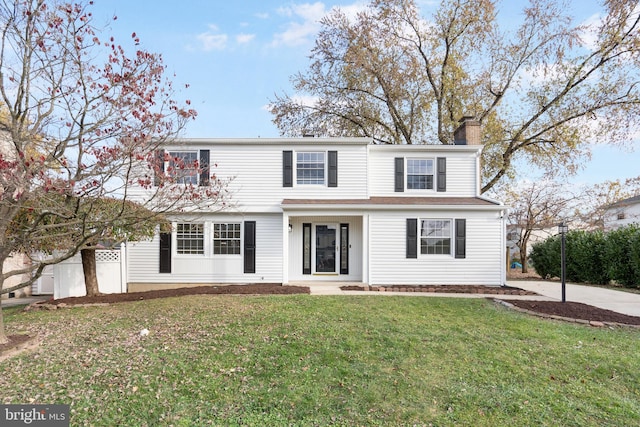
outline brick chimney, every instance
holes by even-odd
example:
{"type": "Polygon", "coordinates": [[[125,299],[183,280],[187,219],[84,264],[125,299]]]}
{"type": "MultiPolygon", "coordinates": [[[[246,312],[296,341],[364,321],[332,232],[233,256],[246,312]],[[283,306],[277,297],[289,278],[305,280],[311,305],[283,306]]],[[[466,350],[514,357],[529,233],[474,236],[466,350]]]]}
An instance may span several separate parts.
{"type": "Polygon", "coordinates": [[[463,116],[458,127],[454,132],[454,145],[482,145],[481,141],[480,122],[476,120],[471,116],[463,116]]]}

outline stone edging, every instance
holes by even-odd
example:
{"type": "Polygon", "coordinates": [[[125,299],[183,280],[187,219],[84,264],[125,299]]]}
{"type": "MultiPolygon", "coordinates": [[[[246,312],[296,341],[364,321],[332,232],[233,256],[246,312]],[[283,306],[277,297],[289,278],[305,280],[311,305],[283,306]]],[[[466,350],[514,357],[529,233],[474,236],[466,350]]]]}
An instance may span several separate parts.
{"type": "Polygon", "coordinates": [[[470,291],[465,291],[465,285],[450,285],[453,286],[460,286],[460,290],[447,287],[444,291],[443,286],[449,285],[427,286],[367,286],[357,286],[340,286],[341,290],[367,291],[372,292],[395,292],[418,293],[463,294],[486,295],[499,295],[534,296],[540,296],[537,293],[521,289],[494,287],[487,286],[483,287],[479,286],[475,287],[470,291]]]}
{"type": "Polygon", "coordinates": [[[506,301],[496,298],[492,298],[493,301],[513,310],[543,318],[563,321],[587,325],[594,327],[602,327],[606,326],[613,327],[625,327],[629,328],[640,329],[640,325],[632,325],[614,322],[591,321],[582,319],[571,318],[543,313],[533,311],[516,306],[506,301]]]}

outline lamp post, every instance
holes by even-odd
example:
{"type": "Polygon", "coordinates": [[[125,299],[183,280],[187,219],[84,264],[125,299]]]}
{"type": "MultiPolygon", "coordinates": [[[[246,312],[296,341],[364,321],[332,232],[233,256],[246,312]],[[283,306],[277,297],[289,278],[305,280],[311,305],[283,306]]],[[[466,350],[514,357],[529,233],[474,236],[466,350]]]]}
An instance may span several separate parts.
{"type": "Polygon", "coordinates": [[[562,303],[566,302],[566,267],[565,244],[565,236],[568,231],[568,226],[562,221],[558,226],[558,231],[561,236],[561,273],[562,295],[562,303]]]}

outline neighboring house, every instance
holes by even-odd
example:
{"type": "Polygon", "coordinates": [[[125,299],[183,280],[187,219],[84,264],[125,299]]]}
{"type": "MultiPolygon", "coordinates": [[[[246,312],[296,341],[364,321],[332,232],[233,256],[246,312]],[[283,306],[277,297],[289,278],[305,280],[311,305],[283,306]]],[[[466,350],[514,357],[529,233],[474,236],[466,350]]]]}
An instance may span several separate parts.
{"type": "MultiPolygon", "coordinates": [[[[507,224],[506,228],[507,230],[507,247],[509,251],[510,258],[520,258],[520,250],[517,244],[520,238],[521,228],[513,224],[507,224]]],[[[527,243],[527,254],[530,256],[533,245],[557,234],[557,226],[553,227],[536,229],[531,230],[531,234],[527,243]]]]}
{"type": "MultiPolygon", "coordinates": [[[[216,164],[215,175],[234,177],[230,186],[234,207],[213,213],[206,212],[186,213],[173,217],[173,232],[157,234],[152,241],[127,243],[127,279],[129,292],[172,287],[219,283],[268,283],[359,282],[374,285],[405,284],[424,285],[457,284],[501,285],[505,283],[505,206],[480,195],[480,142],[478,121],[465,121],[457,131],[455,145],[373,145],[370,138],[218,139],[183,139],[165,147],[170,156],[216,164]]],[[[188,179],[195,184],[206,183],[207,175],[200,177],[195,171],[188,179]]]]}
{"type": "Polygon", "coordinates": [[[640,195],[636,196],[625,199],[612,204],[606,208],[604,216],[604,230],[607,231],[614,230],[628,225],[633,223],[640,224],[640,195]]]}

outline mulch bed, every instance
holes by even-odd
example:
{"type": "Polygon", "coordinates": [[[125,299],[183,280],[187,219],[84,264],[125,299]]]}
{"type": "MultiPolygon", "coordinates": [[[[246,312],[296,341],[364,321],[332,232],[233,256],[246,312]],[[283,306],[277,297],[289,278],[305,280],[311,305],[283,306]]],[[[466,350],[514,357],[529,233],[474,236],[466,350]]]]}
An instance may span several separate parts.
{"type": "Polygon", "coordinates": [[[391,292],[417,292],[440,293],[490,294],[513,295],[537,295],[536,293],[524,290],[519,288],[507,286],[493,286],[471,285],[448,285],[426,286],[395,285],[385,286],[373,286],[367,287],[350,285],[348,286],[343,286],[339,289],[345,290],[366,291],[391,292]]]}
{"type": "Polygon", "coordinates": [[[11,348],[17,347],[25,343],[31,339],[31,336],[27,335],[8,335],[9,343],[0,344],[0,356],[7,350],[11,348]]]}
{"type": "MultiPolygon", "coordinates": [[[[531,312],[571,319],[577,319],[594,322],[633,325],[640,325],[640,317],[631,316],[577,302],[541,301],[517,300],[503,300],[514,306],[531,312]]],[[[341,290],[353,290],[362,291],[366,290],[386,292],[424,292],[447,293],[468,293],[492,295],[536,295],[538,294],[515,287],[501,286],[444,285],[415,287],[402,285],[394,285],[382,287],[342,286],[341,290]]]]}
{"type": "Polygon", "coordinates": [[[640,326],[640,317],[631,316],[577,302],[543,301],[513,300],[503,300],[519,308],[538,313],[540,313],[572,319],[576,319],[606,323],[615,323],[640,326]]]}
{"type": "Polygon", "coordinates": [[[104,304],[145,300],[190,295],[214,294],[217,295],[260,295],[264,294],[271,295],[310,294],[310,289],[307,287],[293,286],[284,286],[280,284],[248,284],[246,285],[202,286],[185,288],[157,290],[151,291],[127,293],[115,294],[105,294],[94,296],[73,297],[50,300],[35,304],[34,306],[43,305],[71,305],[104,304]]]}
{"type": "Polygon", "coordinates": [[[1,362],[25,351],[36,348],[38,345],[38,340],[37,336],[33,336],[21,334],[22,335],[7,335],[8,342],[4,344],[0,344],[0,362],[1,362]]]}

